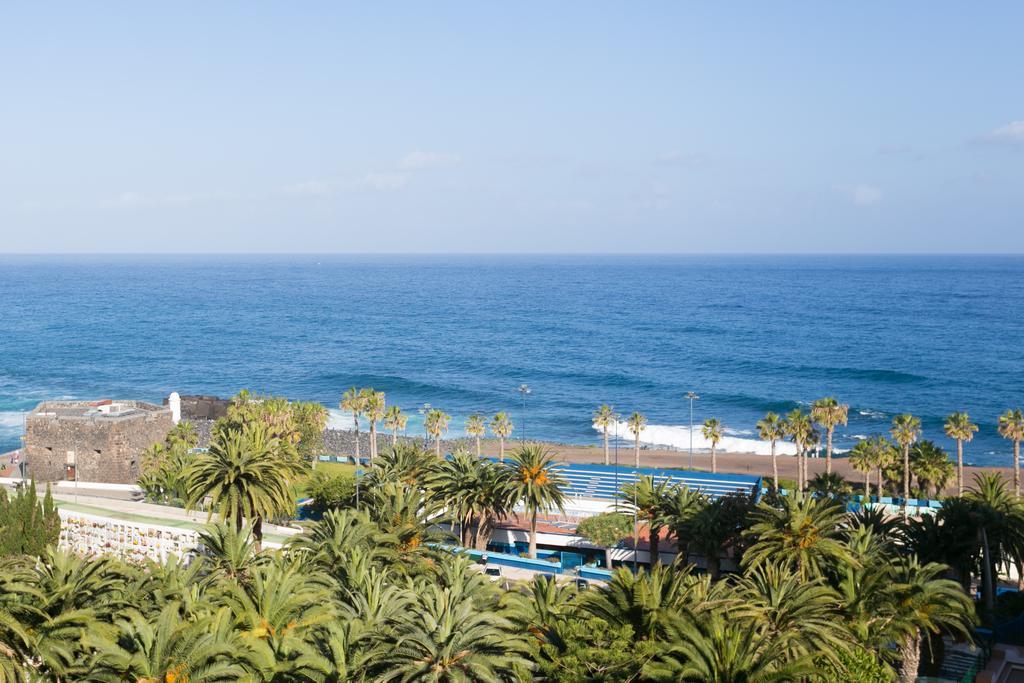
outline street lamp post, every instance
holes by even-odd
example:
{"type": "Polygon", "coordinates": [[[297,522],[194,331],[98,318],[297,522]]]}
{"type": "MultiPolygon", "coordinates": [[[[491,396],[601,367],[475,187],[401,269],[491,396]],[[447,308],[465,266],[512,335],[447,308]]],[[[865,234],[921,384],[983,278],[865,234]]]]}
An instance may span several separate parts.
{"type": "Polygon", "coordinates": [[[522,398],[522,422],[521,441],[525,442],[526,432],[526,396],[532,392],[528,385],[524,383],[520,385],[518,390],[522,398]]]}
{"type": "Polygon", "coordinates": [[[615,478],[614,507],[615,511],[618,511],[619,500],[620,496],[619,481],[619,459],[618,455],[619,447],[619,415],[614,415],[612,416],[615,421],[615,454],[614,458],[615,468],[614,476],[615,478]]]}
{"type": "Polygon", "coordinates": [[[693,464],[693,402],[699,399],[699,397],[694,391],[690,391],[683,397],[689,400],[690,406],[689,444],[689,463],[688,467],[692,470],[693,464]]]}
{"type": "MultiPolygon", "coordinates": [[[[633,494],[633,528],[634,548],[633,567],[634,575],[637,571],[638,553],[639,542],[638,531],[637,489],[638,489],[636,478],[637,474],[634,469],[633,494]]],[[[652,557],[650,564],[653,568],[654,562],[652,557]]]]}

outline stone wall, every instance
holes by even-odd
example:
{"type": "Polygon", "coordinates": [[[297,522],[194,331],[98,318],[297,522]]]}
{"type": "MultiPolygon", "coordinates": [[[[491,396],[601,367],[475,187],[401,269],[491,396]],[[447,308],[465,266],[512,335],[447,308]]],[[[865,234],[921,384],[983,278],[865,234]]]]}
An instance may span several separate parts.
{"type": "Polygon", "coordinates": [[[130,484],[138,479],[142,453],[152,445],[162,442],[173,426],[170,411],[153,406],[154,410],[141,410],[122,416],[74,416],[32,413],[26,420],[24,451],[29,475],[40,481],[54,481],[68,478],[68,464],[76,465],[78,481],[130,484]]]}
{"type": "MultiPolygon", "coordinates": [[[[194,422],[201,420],[216,420],[226,416],[228,407],[230,403],[229,399],[224,399],[213,396],[201,395],[191,395],[187,396],[180,396],[181,402],[181,419],[194,422]]],[[[166,397],[163,402],[164,406],[169,405],[166,397]]]]}

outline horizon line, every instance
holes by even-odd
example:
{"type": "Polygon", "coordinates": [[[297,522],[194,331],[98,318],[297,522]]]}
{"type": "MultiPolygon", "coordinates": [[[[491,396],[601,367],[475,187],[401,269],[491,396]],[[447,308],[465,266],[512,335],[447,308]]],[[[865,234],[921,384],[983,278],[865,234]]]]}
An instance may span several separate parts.
{"type": "Polygon", "coordinates": [[[0,251],[0,257],[39,256],[280,256],[372,256],[376,257],[399,256],[437,257],[450,256],[567,257],[656,257],[660,258],[709,256],[768,257],[788,256],[792,257],[899,256],[968,256],[1013,257],[1024,256],[1024,251],[1001,252],[981,251],[771,251],[764,252],[722,251],[690,251],[668,252],[641,251],[633,252],[598,252],[524,251],[499,252],[495,251],[268,251],[40,251],[0,251]]]}

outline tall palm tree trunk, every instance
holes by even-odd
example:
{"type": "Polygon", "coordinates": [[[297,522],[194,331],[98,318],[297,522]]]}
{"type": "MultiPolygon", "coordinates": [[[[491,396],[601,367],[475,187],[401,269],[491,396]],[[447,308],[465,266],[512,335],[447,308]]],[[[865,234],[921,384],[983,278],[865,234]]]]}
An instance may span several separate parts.
{"type": "Polygon", "coordinates": [[[360,439],[359,422],[358,417],[354,417],[354,422],[355,430],[354,428],[355,436],[355,458],[358,464],[360,456],[360,439]]]}
{"type": "Polygon", "coordinates": [[[920,665],[920,655],[921,637],[919,632],[914,635],[908,636],[900,645],[901,662],[900,669],[900,679],[901,683],[916,683],[918,676],[918,669],[920,665]]]}
{"type": "Polygon", "coordinates": [[[435,453],[439,458],[441,455],[441,438],[440,434],[435,436],[435,453]]]}
{"type": "Polygon", "coordinates": [[[957,439],[957,495],[962,497],[963,493],[963,439],[957,439]]]}
{"type": "Polygon", "coordinates": [[[1020,440],[1014,440],[1014,468],[1013,472],[1014,478],[1014,489],[1016,497],[1020,497],[1020,440]]]}
{"type": "Polygon", "coordinates": [[[802,445],[798,441],[797,446],[797,486],[798,490],[803,491],[804,485],[804,476],[803,463],[804,453],[802,445]]]}
{"type": "Polygon", "coordinates": [[[660,562],[660,526],[656,526],[650,523],[649,530],[649,546],[650,564],[653,568],[655,564],[660,562]]]}
{"type": "Polygon", "coordinates": [[[504,461],[505,440],[503,436],[499,436],[499,463],[504,461]]]}
{"type": "Polygon", "coordinates": [[[605,546],[604,550],[605,556],[605,568],[609,570],[612,568],[612,557],[611,548],[605,546]]]}
{"type": "Polygon", "coordinates": [[[826,473],[831,475],[832,469],[833,438],[834,428],[830,427],[827,431],[826,456],[826,473]]]}
{"type": "Polygon", "coordinates": [[[258,553],[262,550],[263,529],[263,518],[258,516],[254,519],[253,530],[254,549],[258,553]]]}
{"type": "Polygon", "coordinates": [[[492,520],[489,515],[482,514],[478,520],[474,533],[474,546],[476,550],[482,551],[486,551],[491,535],[492,520]]]}
{"type": "Polygon", "coordinates": [[[637,434],[635,438],[635,467],[638,468],[640,467],[640,443],[639,434],[637,434]]]}
{"type": "Polygon", "coordinates": [[[870,477],[871,471],[869,466],[865,472],[865,490],[866,502],[869,503],[871,498],[870,483],[870,477]]]}
{"type": "Polygon", "coordinates": [[[532,511],[530,522],[529,549],[529,557],[532,559],[536,559],[537,555],[537,511],[536,509],[532,511]]]}
{"type": "Polygon", "coordinates": [[[773,439],[771,443],[771,457],[772,461],[773,483],[773,487],[777,492],[779,488],[778,481],[778,468],[776,448],[776,443],[773,439]]]}
{"type": "Polygon", "coordinates": [[[903,500],[904,509],[906,509],[907,502],[909,499],[910,473],[909,458],[909,445],[905,445],[903,448],[903,500]]]}
{"type": "Polygon", "coordinates": [[[475,437],[476,447],[476,454],[479,459],[481,456],[481,438],[478,436],[475,437]]]}
{"type": "Polygon", "coordinates": [[[716,447],[713,443],[711,450],[711,458],[712,474],[717,473],[717,464],[716,451],[716,447]]]}
{"type": "Polygon", "coordinates": [[[983,582],[982,593],[987,617],[991,618],[994,613],[995,591],[994,578],[997,574],[995,568],[995,564],[992,560],[988,536],[985,526],[979,528],[984,556],[982,564],[982,578],[983,582]]]}
{"type": "Polygon", "coordinates": [[[606,425],[603,430],[604,452],[604,461],[606,466],[610,465],[609,437],[609,433],[606,425]]]}
{"type": "Polygon", "coordinates": [[[371,420],[370,425],[369,434],[370,432],[370,459],[371,463],[372,463],[377,453],[376,428],[376,422],[371,420]]]}
{"type": "Polygon", "coordinates": [[[883,477],[882,468],[878,466],[877,471],[877,487],[879,502],[884,494],[883,481],[883,477]]]}
{"type": "Polygon", "coordinates": [[[397,445],[398,437],[398,429],[397,427],[392,430],[392,436],[391,443],[392,447],[398,446],[397,445]]]}

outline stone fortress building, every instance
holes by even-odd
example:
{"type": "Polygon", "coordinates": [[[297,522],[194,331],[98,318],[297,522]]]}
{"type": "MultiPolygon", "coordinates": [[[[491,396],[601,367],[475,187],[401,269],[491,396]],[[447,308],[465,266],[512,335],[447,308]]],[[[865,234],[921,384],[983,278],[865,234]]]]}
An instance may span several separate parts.
{"type": "MultiPolygon", "coordinates": [[[[41,403],[26,416],[23,451],[27,466],[27,475],[41,481],[71,480],[128,484],[135,484],[140,472],[141,456],[147,448],[163,441],[180,416],[180,408],[175,406],[160,406],[141,401],[108,399],[99,401],[48,401],[41,403]]],[[[179,399],[175,393],[171,399],[179,399]]]]}

